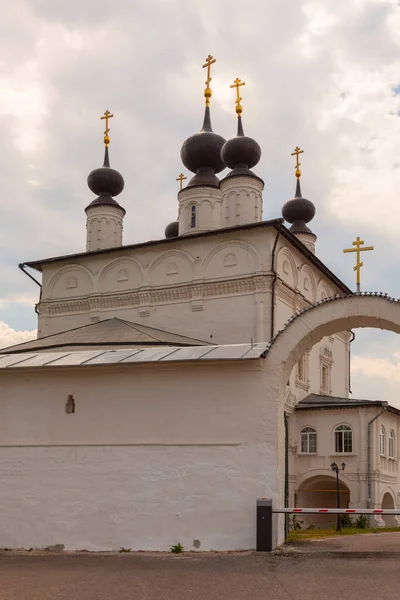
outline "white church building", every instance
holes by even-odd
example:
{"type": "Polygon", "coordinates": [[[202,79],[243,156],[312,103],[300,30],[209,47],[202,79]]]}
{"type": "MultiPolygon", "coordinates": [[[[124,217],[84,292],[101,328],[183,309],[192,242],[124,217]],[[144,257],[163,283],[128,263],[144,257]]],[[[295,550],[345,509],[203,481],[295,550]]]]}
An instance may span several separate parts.
{"type": "MultiPolygon", "coordinates": [[[[111,550],[127,547],[138,550],[166,550],[179,541],[186,549],[215,550],[255,548],[255,499],[268,495],[275,475],[276,428],[271,417],[277,407],[265,399],[269,381],[265,365],[269,342],[295,313],[326,299],[353,293],[316,255],[316,237],[309,225],[315,214],[314,204],[302,196],[297,148],[295,197],[284,205],[281,219],[263,215],[263,180],[253,171],[262,156],[258,143],[243,133],[241,98],[236,103],[238,134],[227,141],[211,129],[209,77],[203,128],[182,143],[181,162],[194,175],[178,194],[179,219],[167,226],[165,239],[123,245],[124,207],[115,199],[125,188],[122,174],[110,167],[108,118],[106,124],[104,165],[89,174],[88,185],[96,197],[86,206],[86,252],[25,262],[19,268],[33,275],[40,287],[37,340],[0,350],[0,470],[1,486],[0,547],[25,548],[63,544],[66,549],[111,550]],[[216,175],[228,168],[221,180],[216,175]]],[[[285,502],[291,506],[336,506],[336,480],[330,464],[346,464],[340,474],[342,507],[398,507],[400,490],[398,470],[400,411],[383,402],[349,399],[351,331],[346,330],[324,338],[303,355],[287,381],[285,406],[279,417],[286,424],[286,467],[280,475],[285,484],[285,502]]]]}

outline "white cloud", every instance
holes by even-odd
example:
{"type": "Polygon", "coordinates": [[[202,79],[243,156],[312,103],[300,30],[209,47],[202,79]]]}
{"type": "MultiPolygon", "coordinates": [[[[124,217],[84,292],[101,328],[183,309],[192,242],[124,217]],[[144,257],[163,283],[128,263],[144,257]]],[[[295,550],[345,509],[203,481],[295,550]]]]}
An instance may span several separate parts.
{"type": "Polygon", "coordinates": [[[12,345],[17,344],[31,340],[36,338],[36,331],[17,331],[11,328],[4,322],[0,321],[0,349],[5,348],[12,345]]]}

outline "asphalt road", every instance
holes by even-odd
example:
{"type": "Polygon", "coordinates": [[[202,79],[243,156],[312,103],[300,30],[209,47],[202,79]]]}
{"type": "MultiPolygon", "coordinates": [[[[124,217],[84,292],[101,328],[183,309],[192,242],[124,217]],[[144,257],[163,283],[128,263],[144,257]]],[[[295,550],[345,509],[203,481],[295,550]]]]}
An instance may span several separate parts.
{"type": "Polygon", "coordinates": [[[227,600],[321,600],[327,597],[331,600],[377,600],[400,597],[400,533],[367,535],[316,542],[286,549],[283,555],[270,555],[252,552],[239,553],[163,555],[139,553],[123,554],[90,554],[82,553],[42,554],[0,552],[0,600],[206,600],[210,599],[227,600]]]}

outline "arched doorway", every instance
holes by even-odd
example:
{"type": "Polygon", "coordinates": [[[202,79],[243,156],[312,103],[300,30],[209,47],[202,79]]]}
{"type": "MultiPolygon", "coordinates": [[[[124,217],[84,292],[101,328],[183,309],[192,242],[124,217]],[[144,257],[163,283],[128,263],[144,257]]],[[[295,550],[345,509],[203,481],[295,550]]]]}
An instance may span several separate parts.
{"type": "MultiPolygon", "coordinates": [[[[265,485],[265,495],[272,498],[274,504],[282,506],[284,502],[285,446],[284,418],[283,420],[286,385],[292,370],[305,353],[323,338],[332,334],[357,328],[375,328],[400,333],[400,301],[380,293],[358,293],[343,297],[339,296],[322,300],[292,316],[271,342],[266,352],[265,376],[268,383],[265,401],[270,408],[268,434],[268,448],[274,448],[273,459],[268,452],[270,472],[265,485]]],[[[273,542],[276,546],[284,541],[283,518],[277,518],[273,542]]]]}
{"type": "MultiPolygon", "coordinates": [[[[381,507],[383,509],[394,509],[395,505],[393,497],[390,492],[387,492],[383,495],[381,507]]],[[[382,515],[383,520],[384,519],[386,527],[397,527],[398,525],[394,515],[382,515]]]]}
{"type": "MultiPolygon", "coordinates": [[[[308,508],[306,507],[321,508],[337,508],[337,495],[336,478],[328,475],[318,475],[307,479],[301,483],[296,495],[296,503],[299,507],[308,508]]],[[[303,521],[302,528],[306,528],[311,525],[324,529],[328,529],[333,527],[337,521],[336,515],[320,515],[302,515],[301,520],[303,521]]],[[[339,479],[339,492],[340,508],[348,508],[350,504],[350,490],[344,482],[339,479]]]]}

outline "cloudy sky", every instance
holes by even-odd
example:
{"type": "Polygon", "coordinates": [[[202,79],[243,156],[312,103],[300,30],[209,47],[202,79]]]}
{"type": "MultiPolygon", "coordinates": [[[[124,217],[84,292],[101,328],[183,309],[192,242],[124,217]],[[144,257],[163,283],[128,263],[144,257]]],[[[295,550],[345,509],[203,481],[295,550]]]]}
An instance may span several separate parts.
{"type": "MultiPolygon", "coordinates": [[[[184,138],[198,130],[202,121],[204,73],[200,66],[209,52],[218,58],[213,73],[213,129],[227,138],[233,136],[236,124],[229,85],[236,76],[248,82],[243,92],[245,132],[259,140],[264,154],[256,172],[265,180],[264,218],[280,217],[281,205],[294,194],[292,149],[299,144],[303,149],[303,194],[314,201],[318,211],[312,227],[318,235],[317,255],[350,286],[354,288],[353,259],[341,252],[358,234],[376,249],[364,257],[363,289],[385,291],[400,298],[399,228],[400,224],[400,8],[398,0],[246,0],[87,0],[77,3],[58,0],[12,0],[0,21],[0,116],[2,144],[0,171],[2,192],[0,196],[0,347],[27,339],[37,326],[33,305],[37,300],[37,287],[16,268],[19,262],[85,250],[85,207],[93,197],[85,185],[88,172],[102,163],[102,125],[99,118],[106,108],[112,110],[111,164],[123,173],[126,187],[120,199],[127,211],[125,222],[125,244],[161,237],[166,224],[177,217],[176,176],[182,169],[178,153],[184,138]]],[[[353,347],[353,396],[386,399],[400,406],[400,347],[395,334],[359,329],[353,347]]]]}

